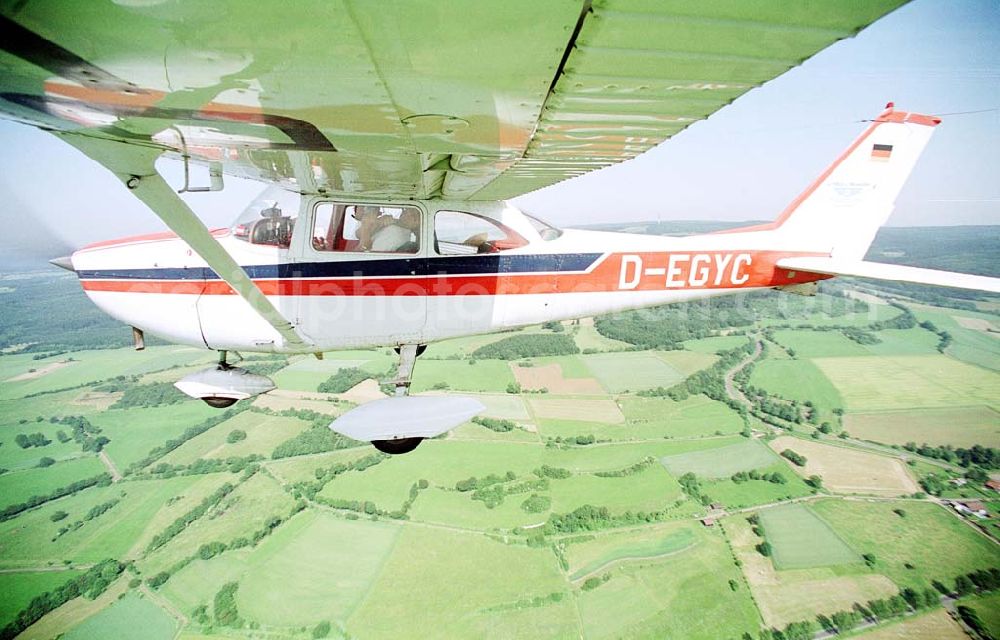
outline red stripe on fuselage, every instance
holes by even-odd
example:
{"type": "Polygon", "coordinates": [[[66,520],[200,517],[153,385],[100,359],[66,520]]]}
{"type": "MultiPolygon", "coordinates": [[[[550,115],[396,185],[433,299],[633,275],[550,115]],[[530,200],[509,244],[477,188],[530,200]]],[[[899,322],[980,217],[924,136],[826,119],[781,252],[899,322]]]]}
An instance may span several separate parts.
{"type": "MultiPolygon", "coordinates": [[[[393,296],[408,295],[441,296],[551,294],[590,292],[696,290],[770,287],[810,282],[831,277],[826,275],[792,271],[775,266],[781,258],[821,255],[813,253],[766,251],[733,251],[699,252],[670,252],[612,253],[589,273],[498,273],[475,275],[429,275],[396,277],[379,277],[259,279],[254,281],[264,294],[270,296],[393,296]]],[[[201,295],[234,295],[233,291],[225,281],[175,280],[114,280],[92,279],[81,281],[84,289],[88,291],[201,295]]]]}

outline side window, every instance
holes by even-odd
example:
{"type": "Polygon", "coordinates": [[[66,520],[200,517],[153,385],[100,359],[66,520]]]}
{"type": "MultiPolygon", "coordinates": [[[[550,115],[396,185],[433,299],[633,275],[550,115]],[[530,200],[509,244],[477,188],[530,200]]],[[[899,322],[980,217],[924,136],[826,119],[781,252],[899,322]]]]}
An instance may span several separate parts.
{"type": "Polygon", "coordinates": [[[316,207],[311,242],[314,250],[324,252],[367,252],[415,254],[419,249],[421,218],[419,210],[414,207],[399,206],[322,203],[316,207]]]}
{"type": "Polygon", "coordinates": [[[516,232],[502,224],[489,218],[468,213],[453,211],[439,211],[435,216],[434,222],[435,242],[437,253],[441,255],[463,255],[489,253],[494,253],[527,245],[527,241],[516,232]]]}

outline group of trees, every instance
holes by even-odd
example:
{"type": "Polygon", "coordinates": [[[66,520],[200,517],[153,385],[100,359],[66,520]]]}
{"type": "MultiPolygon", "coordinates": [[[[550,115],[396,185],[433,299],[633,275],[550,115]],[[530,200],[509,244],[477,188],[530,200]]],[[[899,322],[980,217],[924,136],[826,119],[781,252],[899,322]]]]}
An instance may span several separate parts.
{"type": "Polygon", "coordinates": [[[65,603],[81,595],[93,600],[103,593],[107,588],[121,573],[125,569],[125,565],[113,559],[107,559],[95,565],[82,574],[68,581],[59,587],[36,597],[8,624],[0,632],[0,640],[12,639],[43,616],[65,603]]]}
{"type": "Polygon", "coordinates": [[[496,342],[485,345],[472,352],[471,357],[478,359],[489,359],[512,360],[530,357],[569,355],[579,353],[579,349],[571,336],[556,334],[526,334],[506,337],[496,342]]]}
{"type": "MultiPolygon", "coordinates": [[[[99,453],[111,440],[101,434],[101,429],[82,416],[69,415],[69,416],[49,418],[51,423],[69,426],[72,432],[72,439],[81,445],[81,451],[99,453]]],[[[61,442],[65,442],[62,435],[60,430],[57,434],[61,442]]]]}
{"type": "Polygon", "coordinates": [[[684,381],[669,388],[658,387],[650,390],[639,391],[638,395],[648,397],[668,397],[676,401],[683,401],[691,395],[703,394],[712,399],[725,403],[736,411],[740,411],[744,408],[736,401],[728,397],[725,386],[725,376],[727,372],[754,351],[754,344],[749,342],[736,348],[717,352],[719,359],[711,366],[691,375],[684,381]]]}
{"type": "Polygon", "coordinates": [[[170,382],[153,382],[126,386],[122,396],[109,408],[116,409],[123,409],[137,407],[152,407],[176,404],[186,401],[188,397],[182,393],[170,382]]]}
{"type": "Polygon", "coordinates": [[[731,480],[737,484],[753,480],[767,481],[776,484],[785,484],[789,481],[779,472],[763,473],[755,469],[748,471],[741,471],[736,473],[731,476],[731,480]]]}
{"type": "Polygon", "coordinates": [[[970,448],[954,448],[950,445],[934,446],[925,443],[919,446],[913,442],[909,442],[904,445],[905,450],[927,457],[944,460],[951,463],[956,463],[964,467],[969,467],[977,465],[986,469],[1000,469],[1000,449],[979,445],[975,445],[970,448]]]}
{"type": "Polygon", "coordinates": [[[278,445],[271,454],[271,459],[278,459],[326,452],[362,446],[360,442],[354,440],[330,430],[329,425],[331,421],[331,416],[308,410],[284,410],[279,412],[263,411],[255,407],[253,411],[298,418],[312,423],[310,427],[278,445]]]}
{"type": "Polygon", "coordinates": [[[514,422],[504,419],[499,419],[477,416],[472,419],[472,422],[479,425],[496,432],[509,432],[514,430],[517,426],[514,422]]]}
{"type": "Polygon", "coordinates": [[[684,491],[693,499],[699,502],[703,505],[708,505],[712,502],[711,498],[703,493],[700,480],[693,472],[688,472],[679,477],[678,481],[684,491]]]}
{"type": "Polygon", "coordinates": [[[611,478],[631,476],[642,471],[656,462],[655,458],[651,456],[647,456],[641,460],[627,467],[621,469],[609,471],[602,471],[594,472],[594,476],[605,478],[611,478]]]}
{"type": "Polygon", "coordinates": [[[347,367],[340,369],[326,380],[319,384],[318,391],[324,393],[342,393],[347,391],[373,375],[357,367],[347,367]]]}
{"type": "Polygon", "coordinates": [[[586,504],[567,514],[551,514],[541,531],[545,535],[572,533],[583,531],[596,531],[609,528],[628,526],[662,521],[668,517],[667,510],[649,512],[641,511],[635,512],[627,511],[618,515],[613,515],[607,507],[598,507],[586,504]]]}
{"type": "Polygon", "coordinates": [[[790,449],[786,449],[781,452],[781,455],[792,462],[796,465],[800,467],[804,467],[808,460],[805,457],[790,449]]]}
{"type": "Polygon", "coordinates": [[[32,434],[18,434],[15,438],[15,442],[20,448],[25,449],[33,447],[44,447],[52,442],[41,432],[37,432],[32,434]]]}
{"type": "Polygon", "coordinates": [[[735,297],[717,298],[597,317],[594,325],[598,332],[606,337],[628,343],[640,349],[681,349],[683,341],[715,335],[720,329],[749,326],[753,321],[753,312],[745,305],[746,299],[735,297]]]}

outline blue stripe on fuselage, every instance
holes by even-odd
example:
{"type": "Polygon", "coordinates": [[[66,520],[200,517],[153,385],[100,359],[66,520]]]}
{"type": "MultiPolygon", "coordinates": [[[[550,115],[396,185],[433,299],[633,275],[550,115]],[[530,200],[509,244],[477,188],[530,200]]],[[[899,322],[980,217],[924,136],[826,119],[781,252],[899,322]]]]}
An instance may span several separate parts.
{"type": "MultiPolygon", "coordinates": [[[[423,275],[484,275],[500,273],[519,274],[553,272],[582,272],[592,266],[603,254],[596,253],[511,255],[491,254],[421,258],[397,258],[320,262],[286,263],[271,265],[249,265],[242,268],[253,279],[381,277],[423,275]]],[[[220,280],[212,269],[205,267],[184,268],[78,270],[80,279],[192,280],[220,280]]]]}

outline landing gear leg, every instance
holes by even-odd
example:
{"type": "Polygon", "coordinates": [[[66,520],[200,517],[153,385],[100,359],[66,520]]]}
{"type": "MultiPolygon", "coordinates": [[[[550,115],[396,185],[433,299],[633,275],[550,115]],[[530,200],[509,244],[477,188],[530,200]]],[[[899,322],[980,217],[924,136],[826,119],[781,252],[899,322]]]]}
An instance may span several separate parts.
{"type": "MultiPolygon", "coordinates": [[[[224,397],[209,396],[201,399],[208,405],[214,408],[228,408],[237,402],[237,399],[224,397]]],[[[233,367],[227,363],[227,350],[219,350],[219,359],[217,367],[217,371],[229,371],[233,367]]]]}
{"type": "MultiPolygon", "coordinates": [[[[406,344],[396,348],[399,358],[398,370],[396,379],[391,381],[395,386],[395,397],[402,397],[408,395],[416,358],[424,351],[426,345],[406,344]]],[[[397,438],[390,440],[373,440],[372,445],[379,451],[390,454],[401,454],[411,452],[422,442],[423,438],[419,437],[411,437],[407,438],[397,438]]]]}

